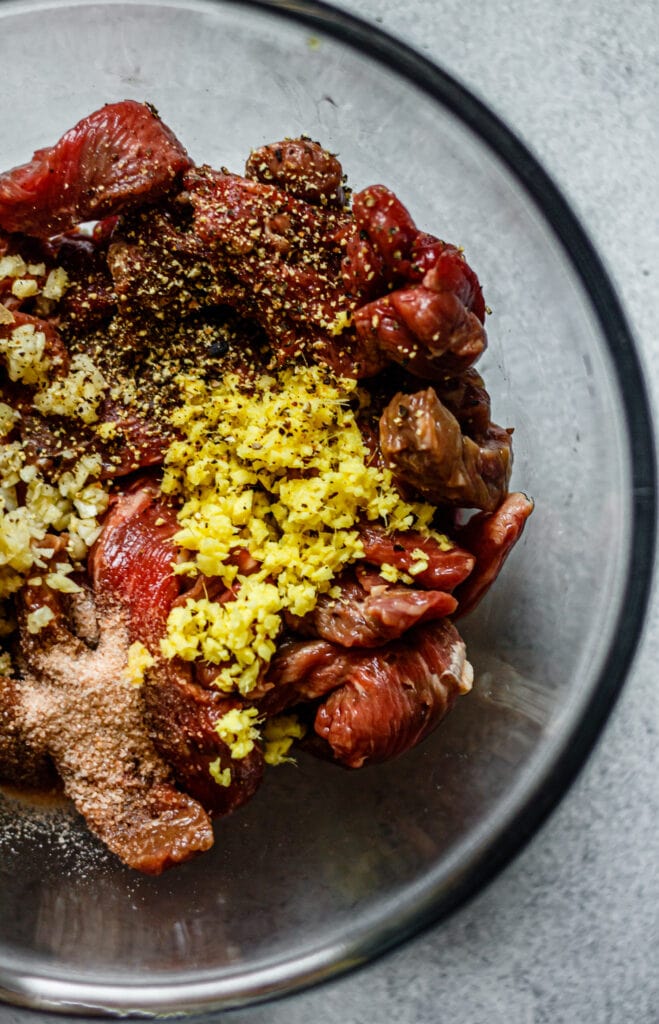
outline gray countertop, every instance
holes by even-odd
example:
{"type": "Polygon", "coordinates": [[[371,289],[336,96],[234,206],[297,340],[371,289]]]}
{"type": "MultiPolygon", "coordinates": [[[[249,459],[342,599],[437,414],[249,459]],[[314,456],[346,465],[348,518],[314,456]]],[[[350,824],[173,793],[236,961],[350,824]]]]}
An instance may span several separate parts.
{"type": "MultiPolygon", "coordinates": [[[[659,608],[655,599],[640,648],[621,699],[591,759],[560,807],[525,849],[486,890],[447,921],[360,972],[278,1003],[225,1014],[226,1024],[444,1024],[633,1024],[659,1022],[659,688],[656,683],[659,654],[659,608]]],[[[499,113],[535,152],[576,209],[612,274],[634,329],[656,405],[659,395],[659,342],[654,323],[658,306],[659,24],[655,0],[635,0],[623,10],[611,0],[542,2],[538,0],[352,0],[346,7],[402,37],[457,76],[499,113]]],[[[0,1019],[7,1024],[46,1019],[0,1007],[0,1019]]]]}

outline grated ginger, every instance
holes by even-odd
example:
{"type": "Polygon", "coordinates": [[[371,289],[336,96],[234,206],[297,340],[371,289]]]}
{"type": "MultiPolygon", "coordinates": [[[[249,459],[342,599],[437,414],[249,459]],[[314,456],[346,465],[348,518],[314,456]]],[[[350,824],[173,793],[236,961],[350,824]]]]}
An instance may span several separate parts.
{"type": "Polygon", "coordinates": [[[215,725],[215,730],[222,741],[226,743],[230,750],[232,759],[239,760],[244,759],[254,748],[256,740],[260,739],[260,732],[257,727],[259,711],[254,707],[242,708],[233,708],[219,719],[215,725]]]}
{"type": "Polygon", "coordinates": [[[313,609],[320,594],[331,592],[335,575],[364,555],[358,529],[361,520],[383,520],[393,529],[427,531],[435,509],[430,504],[404,502],[395,489],[390,471],[369,465],[369,455],[350,403],[360,400],[355,381],[336,377],[326,366],[299,366],[245,380],[231,373],[216,387],[192,377],[181,378],[183,402],[171,419],[183,437],[169,447],[161,490],[182,500],[176,541],[191,556],[176,567],[176,572],[220,578],[236,597],[223,603],[191,598],[171,611],[161,653],[190,661],[201,658],[222,667],[214,683],[221,689],[247,694],[255,687],[275,651],[285,609],[300,617],[313,609]],[[259,564],[253,573],[242,575],[231,556],[242,548],[259,564]]]}
{"type": "Polygon", "coordinates": [[[155,660],[147,648],[139,641],[134,641],[128,649],[128,659],[126,667],[123,674],[125,679],[133,685],[138,687],[142,685],[146,671],[153,666],[155,660]]]}
{"type": "Polygon", "coordinates": [[[264,761],[271,766],[287,763],[295,763],[293,758],[288,755],[294,740],[303,738],[306,733],[306,728],[299,720],[296,715],[286,715],[282,714],[272,718],[267,721],[263,730],[264,752],[264,761]]]}

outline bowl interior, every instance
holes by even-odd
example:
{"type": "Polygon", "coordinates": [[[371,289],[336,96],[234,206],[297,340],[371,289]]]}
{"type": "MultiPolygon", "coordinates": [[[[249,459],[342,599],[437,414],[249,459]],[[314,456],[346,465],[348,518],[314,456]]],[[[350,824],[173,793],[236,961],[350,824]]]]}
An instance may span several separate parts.
{"type": "Polygon", "coordinates": [[[230,1004],[324,975],[381,947],[445,905],[538,791],[593,699],[622,611],[633,543],[629,432],[619,379],[589,297],[546,218],[506,165],[459,117],[396,72],[315,28],[247,4],[182,2],[162,3],[2,4],[0,17],[4,49],[22,56],[3,70],[1,168],[20,163],[98,105],[128,97],[151,101],[197,161],[240,171],[252,146],[305,132],[339,154],[354,189],[381,181],[395,190],[422,227],[462,246],[480,277],[492,314],[488,321],[490,347],[480,366],[492,395],[494,421],[516,427],[513,486],[535,497],[536,510],[490,597],[463,626],[477,684],[433,737],[398,762],[352,774],[303,756],[296,767],[272,769],[258,797],[236,815],[218,824],[213,852],[156,881],[136,876],[114,862],[67,809],[18,805],[7,793],[0,804],[0,983],[6,998],[69,1005],[84,994],[88,1005],[120,1009],[230,1004]]]}

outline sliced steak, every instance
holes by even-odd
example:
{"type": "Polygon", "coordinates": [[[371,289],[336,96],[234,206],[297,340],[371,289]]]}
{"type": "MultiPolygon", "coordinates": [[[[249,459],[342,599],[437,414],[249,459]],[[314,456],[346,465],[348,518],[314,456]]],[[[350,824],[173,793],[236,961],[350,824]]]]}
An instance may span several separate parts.
{"type": "Polygon", "coordinates": [[[416,745],[434,729],[449,710],[458,694],[468,692],[472,686],[473,671],[466,657],[464,644],[453,626],[446,620],[419,627],[399,640],[369,653],[350,656],[341,663],[341,683],[320,706],[315,717],[315,732],[330,745],[335,759],[348,767],[354,768],[391,759],[416,745]]]}
{"type": "Polygon", "coordinates": [[[157,200],[172,187],[179,173],[191,166],[191,161],[182,145],[149,105],[130,100],[105,106],[80,121],[53,146],[36,151],[31,161],[0,175],[0,228],[8,232],[20,232],[38,237],[47,237],[66,230],[81,222],[105,217],[134,206],[157,200]]]}
{"type": "Polygon", "coordinates": [[[495,512],[478,514],[457,532],[460,540],[475,555],[476,563],[472,575],[457,589],[458,607],[457,615],[463,615],[474,609],[487,592],[499,573],[508,555],[522,534],[526,521],[533,511],[534,502],[524,494],[517,492],[509,495],[495,512]]]}
{"type": "Polygon", "coordinates": [[[395,475],[432,503],[494,511],[506,495],[512,466],[511,432],[492,424],[479,443],[462,434],[458,421],[440,401],[433,388],[411,395],[397,394],[390,402],[380,419],[380,446],[387,464],[395,475]]]}
{"type": "Polygon", "coordinates": [[[418,590],[402,585],[390,585],[381,576],[377,585],[370,581],[368,591],[353,574],[347,574],[335,584],[341,587],[341,596],[336,598],[321,594],[313,611],[303,617],[287,616],[287,626],[303,636],[315,636],[342,646],[363,648],[378,647],[398,637],[419,623],[447,617],[456,609],[457,603],[451,595],[442,591],[418,590]]]}
{"type": "Polygon", "coordinates": [[[440,590],[450,592],[470,574],[475,561],[474,556],[468,551],[449,540],[443,545],[435,538],[426,536],[417,531],[387,531],[384,527],[364,522],[359,529],[366,562],[376,566],[393,565],[396,569],[408,573],[423,560],[427,560],[427,567],[415,572],[414,583],[429,590],[440,590]]]}

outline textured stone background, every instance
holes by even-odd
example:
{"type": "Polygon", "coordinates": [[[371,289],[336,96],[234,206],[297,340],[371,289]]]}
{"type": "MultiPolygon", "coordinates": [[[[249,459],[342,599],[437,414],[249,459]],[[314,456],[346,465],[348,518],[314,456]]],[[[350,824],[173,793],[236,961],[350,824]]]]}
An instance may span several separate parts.
{"type": "MultiPolygon", "coordinates": [[[[276,1004],[225,1014],[225,1024],[569,1024],[653,1024],[659,1020],[659,696],[659,616],[656,600],[629,682],[593,757],[556,813],[524,851],[487,890],[447,922],[357,974],[276,1004]]],[[[659,397],[659,342],[654,324],[658,304],[659,112],[659,56],[657,10],[654,0],[635,0],[632,6],[601,0],[547,2],[540,0],[353,0],[343,5],[399,35],[445,66],[495,109],[534,150],[576,209],[609,268],[632,322],[656,402],[659,397]]],[[[0,1008],[2,1024],[46,1021],[44,1017],[0,1008]]]]}

